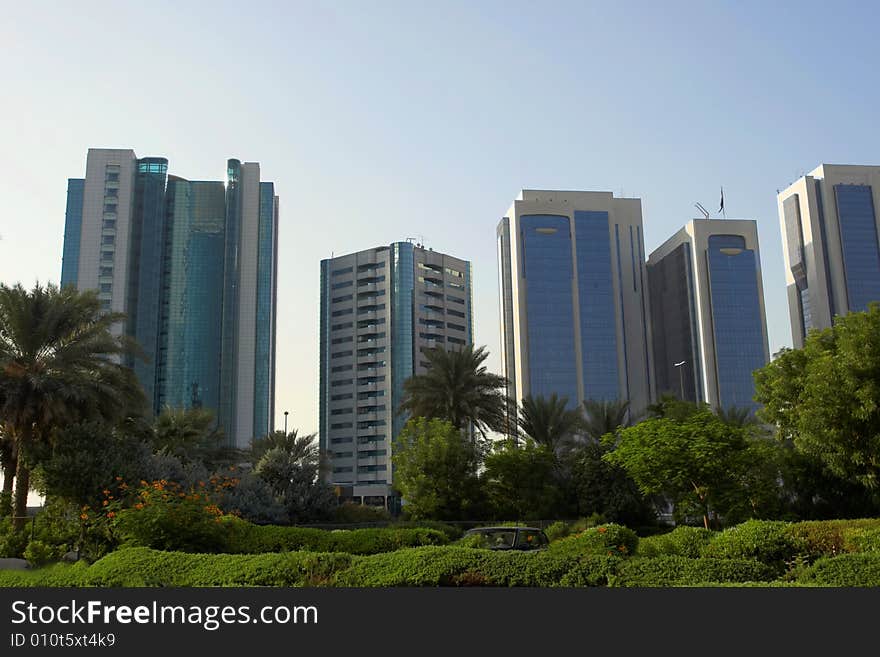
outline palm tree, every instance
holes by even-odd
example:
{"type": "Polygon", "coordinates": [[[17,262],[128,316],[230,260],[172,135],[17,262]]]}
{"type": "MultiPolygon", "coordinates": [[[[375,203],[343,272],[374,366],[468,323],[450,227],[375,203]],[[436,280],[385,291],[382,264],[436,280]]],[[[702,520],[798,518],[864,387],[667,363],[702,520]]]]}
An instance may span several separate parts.
{"type": "Polygon", "coordinates": [[[715,412],[720,419],[727,424],[738,427],[746,427],[758,425],[758,421],[752,410],[746,407],[730,406],[728,407],[718,407],[715,412]]]}
{"type": "Polygon", "coordinates": [[[18,531],[24,526],[30,473],[28,450],[50,443],[54,430],[66,424],[93,418],[112,422],[119,421],[130,409],[143,410],[145,399],[132,371],[118,364],[122,356],[135,350],[130,340],[112,335],[111,327],[125,317],[118,313],[103,313],[95,292],[79,292],[71,286],[61,289],[51,284],[44,287],[38,284],[29,293],[19,284],[13,287],[0,284],[0,416],[17,452],[13,506],[13,526],[18,531]]]}
{"type": "Polygon", "coordinates": [[[0,424],[0,469],[2,469],[3,481],[3,487],[0,493],[0,518],[12,513],[12,496],[14,479],[16,467],[16,451],[13,439],[11,433],[6,427],[0,424]]]}
{"type": "Polygon", "coordinates": [[[414,417],[440,418],[449,421],[456,429],[465,430],[472,424],[484,437],[487,430],[504,432],[506,409],[505,388],[506,378],[488,372],[483,364],[489,354],[483,346],[475,350],[469,345],[459,349],[447,351],[439,347],[424,351],[430,365],[427,374],[413,376],[403,383],[404,399],[400,408],[400,412],[408,412],[414,417]]]}
{"type": "Polygon", "coordinates": [[[583,404],[585,412],[585,421],[584,426],[586,435],[597,442],[606,434],[615,432],[619,427],[631,426],[632,422],[628,400],[585,400],[583,404]]]}
{"type": "Polygon", "coordinates": [[[577,408],[571,409],[567,408],[568,402],[568,397],[559,398],[555,392],[548,398],[527,396],[522,401],[518,421],[518,425],[521,432],[538,443],[546,446],[555,452],[570,444],[583,427],[583,416],[577,408]]]}
{"type": "Polygon", "coordinates": [[[276,430],[264,437],[252,441],[250,449],[250,459],[255,466],[266,453],[274,449],[279,449],[287,454],[295,461],[310,461],[320,458],[319,446],[315,443],[316,434],[311,434],[299,436],[296,428],[286,433],[282,430],[276,430]]]}
{"type": "Polygon", "coordinates": [[[217,428],[214,414],[210,410],[202,408],[176,408],[166,407],[156,419],[153,427],[152,440],[154,447],[158,453],[175,457],[183,461],[201,462],[210,470],[240,462],[246,457],[244,451],[224,444],[222,429],[217,428]]]}

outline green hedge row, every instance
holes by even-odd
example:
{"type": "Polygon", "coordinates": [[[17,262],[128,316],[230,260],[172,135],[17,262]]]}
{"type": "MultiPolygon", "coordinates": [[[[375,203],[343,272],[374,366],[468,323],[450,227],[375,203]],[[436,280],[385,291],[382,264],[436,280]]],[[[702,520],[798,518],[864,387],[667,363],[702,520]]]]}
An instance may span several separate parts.
{"type": "Polygon", "coordinates": [[[542,552],[498,552],[446,546],[427,546],[367,556],[332,553],[293,552],[255,555],[201,554],[156,551],[146,548],[128,548],[111,553],[91,566],[61,564],[32,571],[0,571],[0,586],[89,586],[112,587],[177,586],[330,586],[353,587],[438,586],[632,586],[636,587],[692,585],[704,582],[766,582],[773,578],[773,569],[751,560],[668,557],[627,559],[608,555],[571,556],[542,552]]]}

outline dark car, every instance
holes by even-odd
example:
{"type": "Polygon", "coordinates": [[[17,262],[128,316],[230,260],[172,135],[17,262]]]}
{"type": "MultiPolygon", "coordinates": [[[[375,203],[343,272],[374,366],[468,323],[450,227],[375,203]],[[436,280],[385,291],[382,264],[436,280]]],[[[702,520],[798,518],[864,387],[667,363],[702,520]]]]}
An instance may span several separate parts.
{"type": "Polygon", "coordinates": [[[497,550],[526,550],[543,549],[550,543],[546,535],[541,529],[532,527],[501,527],[485,527],[468,530],[465,534],[465,538],[475,537],[476,547],[497,550]]]}

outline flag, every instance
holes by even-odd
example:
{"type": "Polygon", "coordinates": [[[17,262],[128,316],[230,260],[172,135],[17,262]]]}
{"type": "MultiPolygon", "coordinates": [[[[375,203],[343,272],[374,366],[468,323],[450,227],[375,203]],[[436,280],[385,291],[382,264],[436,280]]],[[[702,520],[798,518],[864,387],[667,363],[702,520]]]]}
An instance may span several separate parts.
{"type": "Polygon", "coordinates": [[[723,189],[723,185],[721,188],[721,194],[719,212],[723,212],[724,210],[724,202],[723,189]]]}

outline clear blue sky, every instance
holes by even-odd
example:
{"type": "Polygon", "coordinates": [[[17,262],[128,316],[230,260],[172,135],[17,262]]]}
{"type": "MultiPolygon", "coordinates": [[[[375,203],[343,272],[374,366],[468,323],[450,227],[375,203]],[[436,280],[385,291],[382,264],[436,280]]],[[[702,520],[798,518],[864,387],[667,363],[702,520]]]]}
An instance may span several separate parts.
{"type": "Polygon", "coordinates": [[[173,173],[193,179],[222,179],[227,157],[260,162],[264,179],[274,180],[281,202],[277,409],[291,411],[290,424],[309,432],[317,429],[319,259],[419,235],[432,247],[473,261],[475,275],[475,338],[492,351],[491,368],[499,369],[498,299],[494,229],[521,187],[605,190],[641,197],[648,253],[695,215],[694,201],[716,211],[722,184],[728,218],[755,218],[759,225],[771,352],[791,343],[775,192],[822,162],[880,164],[877,6],[870,3],[756,2],[531,2],[317,2],[137,2],[4,3],[0,32],[4,51],[0,111],[0,282],[59,281],[67,178],[83,176],[88,147],[131,147],[140,156],[167,155],[173,173]]]}

